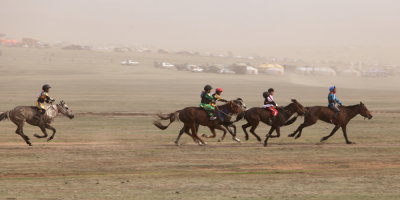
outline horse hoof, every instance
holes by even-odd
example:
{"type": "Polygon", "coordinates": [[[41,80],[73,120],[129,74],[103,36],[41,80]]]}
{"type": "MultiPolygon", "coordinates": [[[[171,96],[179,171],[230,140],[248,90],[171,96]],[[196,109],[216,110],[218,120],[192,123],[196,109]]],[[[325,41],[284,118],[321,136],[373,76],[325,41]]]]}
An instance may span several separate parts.
{"type": "Polygon", "coordinates": [[[208,136],[206,134],[202,134],[202,138],[203,137],[207,138],[208,136]]]}
{"type": "Polygon", "coordinates": [[[349,142],[346,143],[348,144],[355,144],[355,142],[353,142],[349,141],[349,142]]]}
{"type": "Polygon", "coordinates": [[[325,138],[321,138],[320,141],[320,142],[324,142],[325,140],[325,138]]]}
{"type": "Polygon", "coordinates": [[[33,135],[37,138],[45,138],[45,136],[37,135],[39,134],[35,134],[33,135]]]}
{"type": "Polygon", "coordinates": [[[294,135],[293,134],[289,134],[288,137],[294,137],[294,135]]]}
{"type": "Polygon", "coordinates": [[[241,139],[239,139],[235,137],[232,139],[238,143],[242,142],[239,140],[241,139]]]}

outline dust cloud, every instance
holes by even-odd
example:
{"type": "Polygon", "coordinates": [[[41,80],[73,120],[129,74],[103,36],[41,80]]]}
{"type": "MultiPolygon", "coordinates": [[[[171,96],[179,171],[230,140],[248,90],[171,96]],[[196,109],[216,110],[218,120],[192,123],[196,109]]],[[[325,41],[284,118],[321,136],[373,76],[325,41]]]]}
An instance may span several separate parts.
{"type": "Polygon", "coordinates": [[[67,0],[54,1],[50,0],[24,1],[2,0],[0,8],[0,29],[11,38],[33,37],[51,43],[62,41],[87,45],[107,45],[111,44],[132,45],[180,50],[196,50],[225,52],[229,51],[274,57],[312,60],[316,62],[320,60],[363,61],[375,64],[399,65],[400,59],[396,54],[400,49],[400,29],[398,25],[400,21],[400,2],[392,0],[377,1],[353,0],[349,1],[343,0],[329,2],[312,0],[296,1],[285,0],[281,1],[237,1],[221,0],[185,1],[179,0],[159,1],[155,0],[141,1],[107,0],[89,1],[67,0]]]}

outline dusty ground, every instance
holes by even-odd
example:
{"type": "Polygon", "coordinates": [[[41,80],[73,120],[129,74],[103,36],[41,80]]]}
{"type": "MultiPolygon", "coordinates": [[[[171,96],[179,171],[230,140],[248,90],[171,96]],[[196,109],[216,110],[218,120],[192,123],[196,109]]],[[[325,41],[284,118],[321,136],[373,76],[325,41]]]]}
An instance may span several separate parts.
{"type": "MultiPolygon", "coordinates": [[[[205,61],[200,57],[184,57],[153,54],[120,54],[53,50],[3,49],[3,55],[0,59],[0,110],[5,111],[17,105],[31,105],[43,82],[53,84],[52,94],[58,99],[64,99],[77,114],[75,119],[59,118],[54,124],[58,131],[54,140],[50,142],[34,138],[32,133],[38,133],[39,129],[27,126],[25,131],[31,138],[34,146],[28,147],[14,132],[16,127],[9,121],[0,121],[0,199],[308,199],[400,199],[400,149],[399,102],[400,98],[397,78],[378,79],[362,78],[284,76],[284,77],[199,74],[161,70],[150,67],[153,60],[205,62],[228,62],[220,60],[205,61]],[[306,106],[325,104],[326,86],[335,83],[340,89],[339,97],[348,105],[363,101],[375,116],[371,121],[365,121],[359,115],[348,126],[349,138],[357,144],[346,145],[340,131],[324,144],[318,142],[321,137],[328,134],[333,127],[322,122],[304,130],[302,138],[295,140],[285,137],[301,123],[301,119],[293,125],[283,128],[281,138],[270,140],[270,147],[265,148],[251,136],[249,141],[244,141],[242,130],[237,131],[242,143],[236,143],[228,137],[221,144],[215,139],[208,139],[209,145],[202,147],[195,145],[189,137],[182,136],[183,145],[178,147],[173,144],[181,124],[174,124],[164,132],[152,126],[153,116],[79,114],[90,112],[138,112],[155,113],[159,111],[168,112],[187,106],[196,105],[202,86],[208,82],[217,87],[223,87],[227,98],[243,97],[248,107],[257,106],[262,102],[261,92],[269,87],[277,88],[277,98],[283,106],[294,97],[306,106]],[[120,59],[133,58],[141,60],[143,65],[135,67],[118,66],[120,59]]],[[[257,133],[264,136],[268,127],[260,126],[257,133]]],[[[200,128],[201,133],[208,133],[207,128],[200,128]]]]}

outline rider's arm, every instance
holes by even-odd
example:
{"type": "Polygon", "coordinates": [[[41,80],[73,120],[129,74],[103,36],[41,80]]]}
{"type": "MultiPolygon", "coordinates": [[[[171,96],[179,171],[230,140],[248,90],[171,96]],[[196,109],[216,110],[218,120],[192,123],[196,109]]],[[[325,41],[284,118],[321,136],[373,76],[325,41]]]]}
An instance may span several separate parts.
{"type": "Polygon", "coordinates": [[[272,96],[268,96],[267,100],[272,104],[272,105],[277,106],[277,105],[272,96]]]}
{"type": "Polygon", "coordinates": [[[335,101],[340,105],[342,106],[342,102],[336,97],[335,96],[335,101]]]}
{"type": "Polygon", "coordinates": [[[216,100],[223,102],[228,102],[228,101],[224,99],[219,95],[216,94],[214,97],[216,100]]]}
{"type": "Polygon", "coordinates": [[[45,98],[46,96],[45,101],[48,103],[50,103],[55,101],[56,100],[52,98],[47,94],[49,93],[45,93],[45,98]]]}

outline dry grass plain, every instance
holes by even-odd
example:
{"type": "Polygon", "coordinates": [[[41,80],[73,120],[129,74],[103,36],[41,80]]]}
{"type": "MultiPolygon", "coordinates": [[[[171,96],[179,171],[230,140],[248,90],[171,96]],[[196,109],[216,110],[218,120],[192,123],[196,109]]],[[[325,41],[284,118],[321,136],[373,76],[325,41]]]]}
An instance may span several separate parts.
{"type": "MultiPolygon", "coordinates": [[[[0,199],[308,199],[400,199],[400,127],[399,123],[400,115],[398,77],[380,78],[312,77],[288,75],[282,77],[199,74],[156,69],[151,66],[154,61],[205,63],[227,63],[235,61],[215,58],[161,54],[112,53],[48,49],[47,50],[4,48],[0,61],[0,111],[6,111],[18,105],[32,105],[42,84],[46,82],[53,86],[51,93],[56,99],[64,99],[77,114],[75,119],[60,118],[53,122],[58,131],[54,140],[47,142],[33,137],[33,133],[39,133],[39,128],[27,126],[24,132],[32,138],[33,147],[28,147],[14,132],[16,127],[9,121],[0,121],[0,199]],[[228,98],[243,97],[248,107],[259,106],[262,102],[261,91],[273,86],[277,91],[276,97],[279,103],[285,105],[294,97],[305,106],[324,105],[328,86],[335,83],[338,87],[339,97],[348,105],[363,101],[373,113],[374,118],[368,122],[358,115],[348,126],[349,138],[357,144],[347,146],[340,131],[324,144],[318,142],[321,137],[328,134],[333,127],[322,122],[303,131],[303,136],[297,140],[285,137],[301,123],[302,118],[293,125],[283,128],[281,138],[270,140],[270,146],[265,148],[252,137],[247,141],[243,141],[243,132],[239,128],[238,135],[243,143],[237,144],[228,137],[221,143],[209,138],[207,146],[196,146],[188,136],[182,136],[183,146],[176,147],[173,143],[181,124],[177,123],[165,131],[161,131],[152,126],[153,116],[116,115],[99,115],[86,113],[139,112],[152,113],[169,112],[187,106],[197,105],[199,93],[205,83],[225,88],[224,96],[228,98]],[[117,63],[123,59],[137,59],[143,64],[137,66],[121,66],[117,63]]],[[[259,135],[264,135],[268,127],[263,125],[258,128],[259,135]]],[[[200,128],[200,134],[209,132],[206,128],[200,128]]]]}

